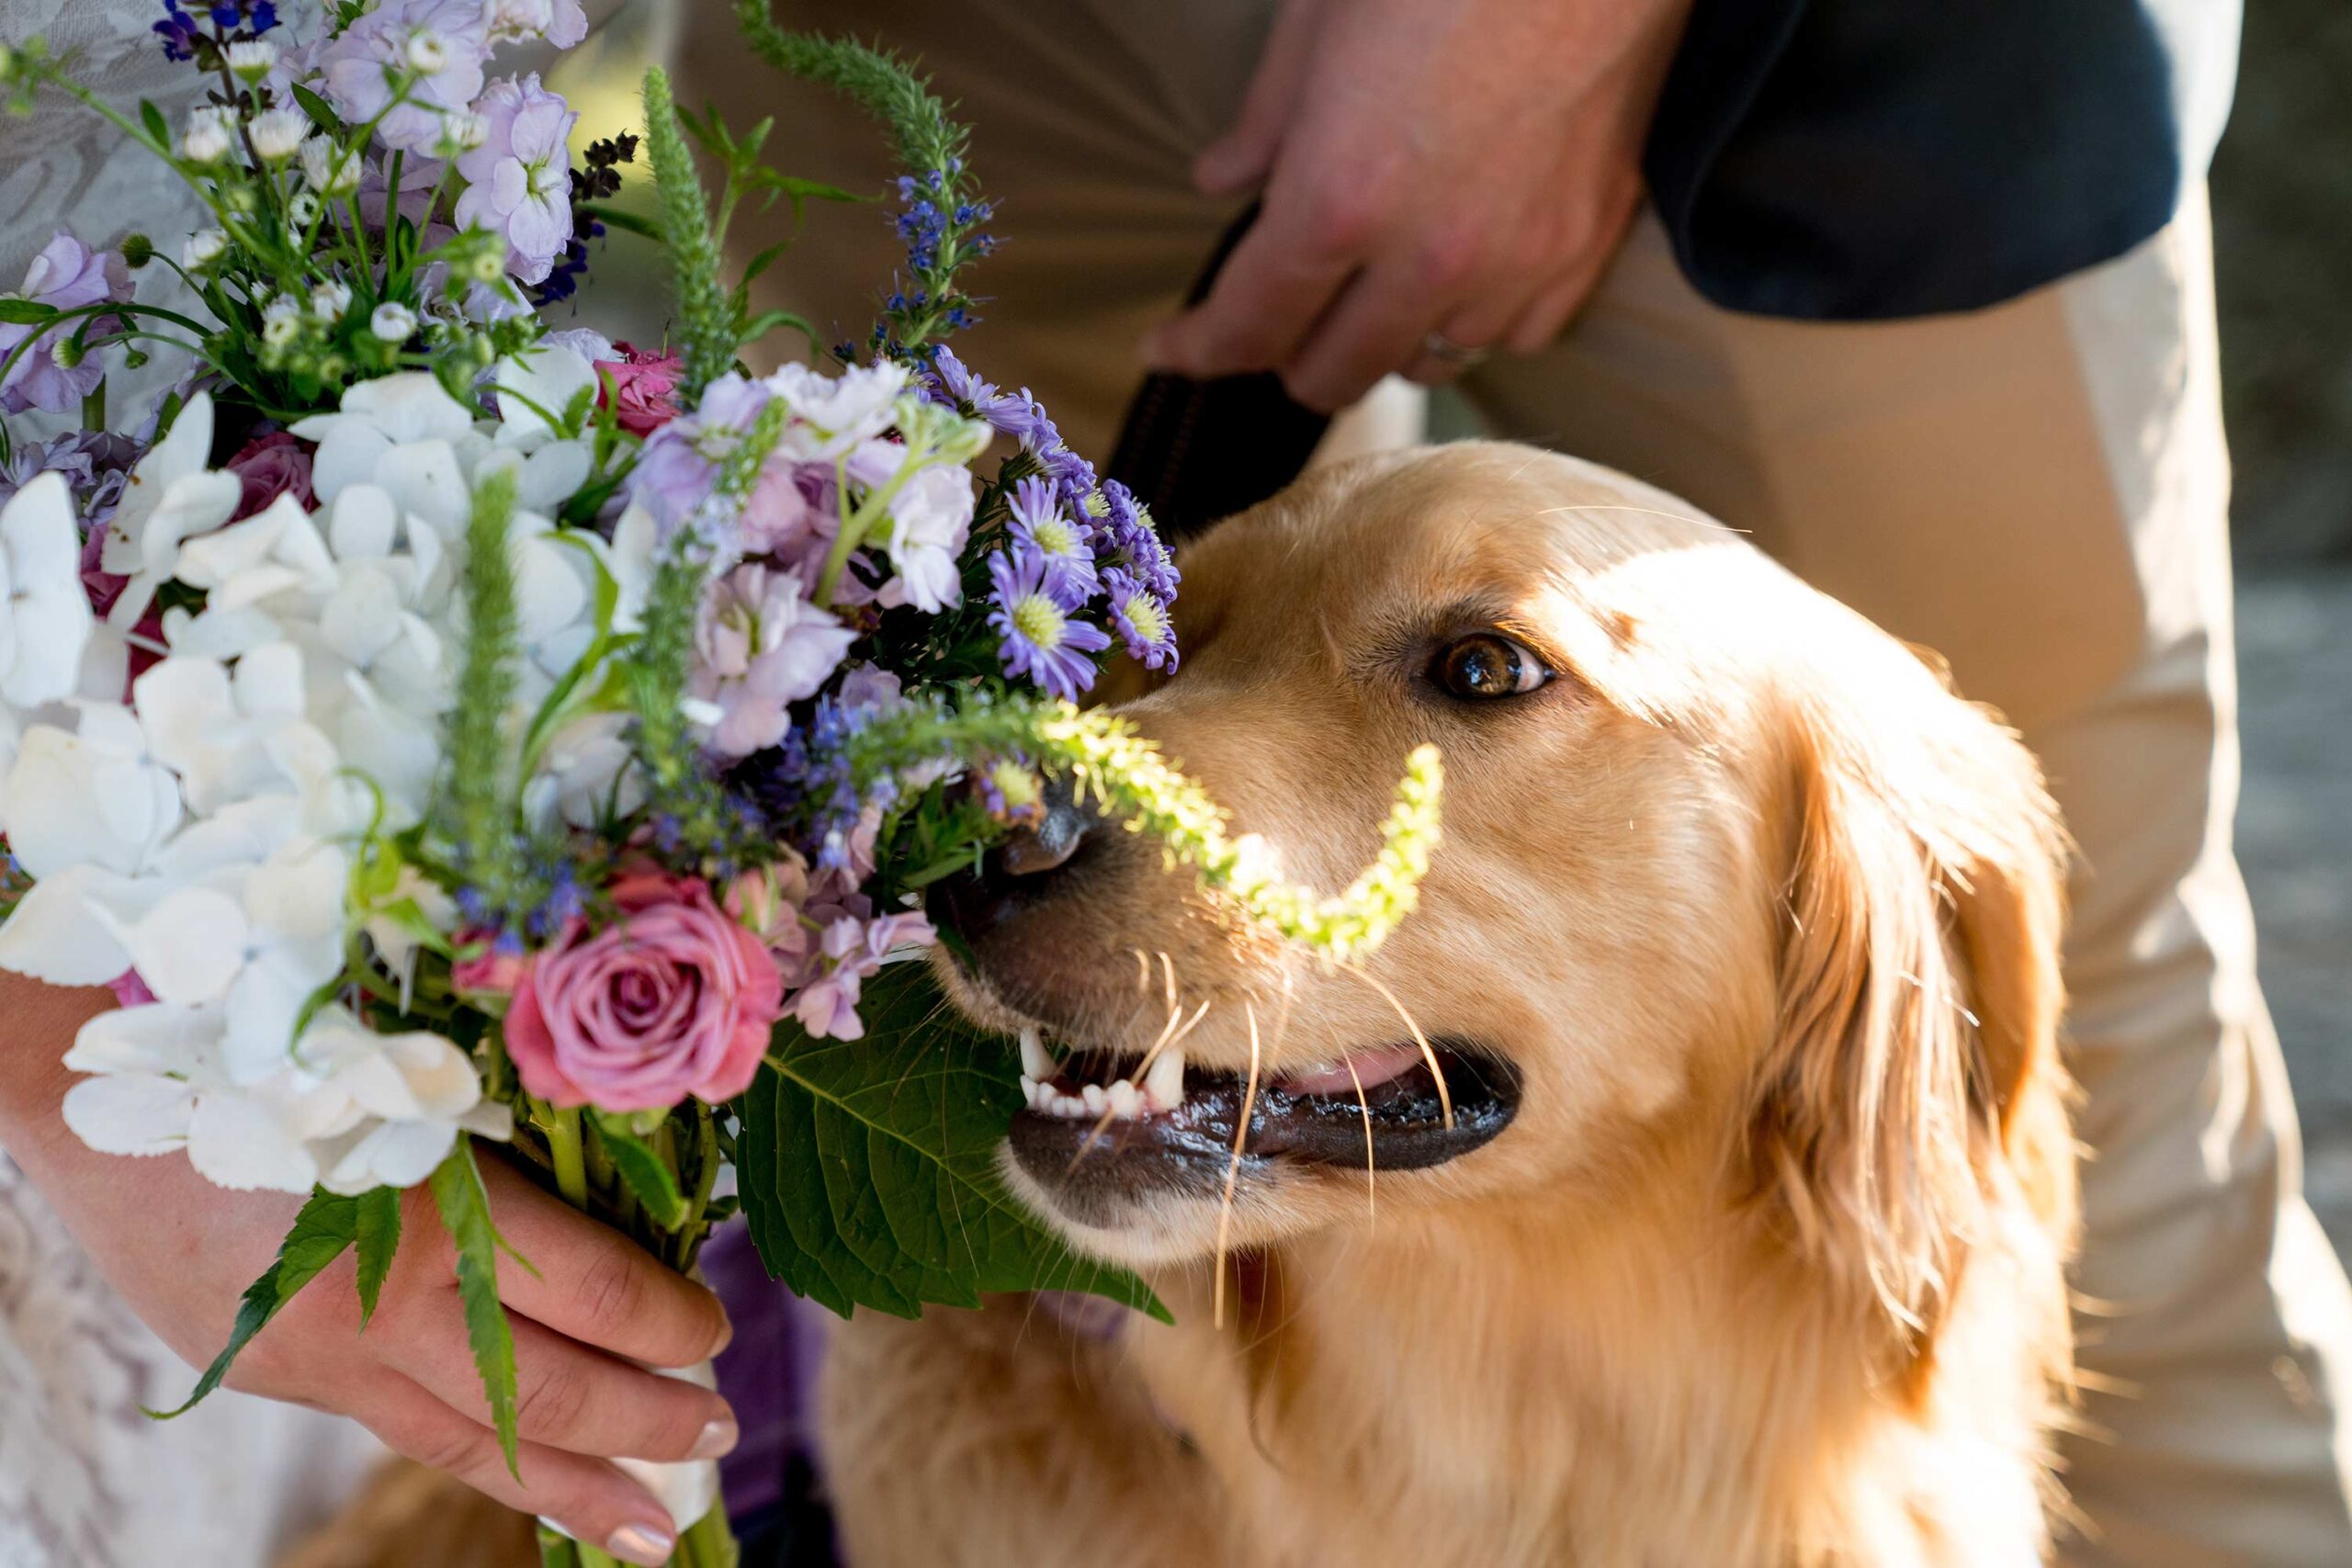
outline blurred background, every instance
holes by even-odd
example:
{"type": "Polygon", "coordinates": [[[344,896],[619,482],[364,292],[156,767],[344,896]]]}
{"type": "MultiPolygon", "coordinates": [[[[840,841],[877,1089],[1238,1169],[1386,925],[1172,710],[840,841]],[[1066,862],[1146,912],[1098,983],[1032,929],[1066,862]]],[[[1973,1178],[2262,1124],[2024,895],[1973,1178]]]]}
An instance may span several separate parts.
{"type": "MultiPolygon", "coordinates": [[[[2261,935],[2260,967],[2304,1119],[2307,1189],[2339,1249],[2352,1258],[2352,5],[2344,0],[2247,0],[2237,105],[2211,176],[2226,410],[2236,466],[2235,519],[2245,774],[2238,841],[2261,935]]],[[[673,0],[631,0],[618,22],[565,62],[560,86],[582,108],[582,140],[633,126],[637,72],[667,48],[673,0]]],[[[662,287],[646,249],[620,237],[605,250],[583,316],[646,342],[662,338],[662,287]]],[[[1430,423],[1439,434],[1466,430],[1466,419],[1440,401],[1430,423]]],[[[820,214],[819,222],[865,221],[853,210],[820,214]]]]}

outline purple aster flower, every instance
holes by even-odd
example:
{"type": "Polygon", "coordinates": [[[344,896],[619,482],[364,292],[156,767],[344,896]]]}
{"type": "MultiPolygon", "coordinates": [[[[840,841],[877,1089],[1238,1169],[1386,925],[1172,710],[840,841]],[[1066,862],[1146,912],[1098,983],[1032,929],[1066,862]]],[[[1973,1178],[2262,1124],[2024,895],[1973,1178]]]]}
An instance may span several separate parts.
{"type": "Polygon", "coordinates": [[[483,143],[458,157],[457,168],[469,184],[453,212],[460,227],[478,226],[503,234],[509,247],[508,270],[522,283],[544,283],[574,235],[567,141],[577,117],[560,95],[545,90],[537,73],[493,82],[473,108],[488,124],[483,143]]]}
{"type": "Polygon", "coordinates": [[[1046,568],[1042,557],[1005,549],[991,556],[989,565],[994,591],[989,622],[1003,637],[998,655],[1008,674],[1027,679],[1054,696],[1071,701],[1092,685],[1098,669],[1091,655],[1110,646],[1110,637],[1099,628],[1075,618],[1046,583],[1046,568]]]}
{"type": "Polygon", "coordinates": [[[1111,623],[1120,636],[1129,656],[1151,670],[1174,671],[1179,659],[1172,624],[1166,603],[1129,571],[1115,567],[1103,575],[1103,587],[1108,601],[1111,623]]]}
{"type": "MultiPolygon", "coordinates": [[[[0,411],[19,414],[32,408],[61,413],[74,410],[100,380],[105,371],[96,352],[86,353],[72,368],[59,364],[55,353],[71,338],[87,329],[92,335],[113,330],[115,317],[78,318],[49,329],[30,324],[0,323],[0,362],[6,362],[30,336],[41,339],[22,350],[0,383],[0,411]]],[[[65,311],[130,298],[131,288],[123,257],[113,252],[95,252],[69,232],[60,230],[31,263],[17,297],[65,311]]]]}
{"type": "Polygon", "coordinates": [[[485,63],[492,49],[483,0],[384,0],[320,48],[313,63],[322,76],[326,96],[345,122],[361,126],[384,114],[377,133],[387,146],[411,152],[431,152],[441,140],[445,114],[467,108],[483,89],[485,63]],[[404,103],[386,114],[398,81],[414,77],[404,103]],[[411,59],[416,55],[438,57],[438,69],[419,75],[411,59]]]}
{"type": "Polygon", "coordinates": [[[1103,568],[1124,568],[1167,607],[1176,599],[1181,574],[1148,515],[1126,487],[1114,479],[1101,486],[1104,514],[1098,538],[1098,561],[1103,568]]]}
{"type": "Polygon", "coordinates": [[[1011,531],[1015,541],[1045,560],[1046,584],[1068,607],[1076,608],[1094,594],[1099,585],[1094,556],[1094,528],[1090,522],[1065,510],[1054,488],[1045,480],[1032,476],[1018,482],[1011,506],[1011,531]]]}

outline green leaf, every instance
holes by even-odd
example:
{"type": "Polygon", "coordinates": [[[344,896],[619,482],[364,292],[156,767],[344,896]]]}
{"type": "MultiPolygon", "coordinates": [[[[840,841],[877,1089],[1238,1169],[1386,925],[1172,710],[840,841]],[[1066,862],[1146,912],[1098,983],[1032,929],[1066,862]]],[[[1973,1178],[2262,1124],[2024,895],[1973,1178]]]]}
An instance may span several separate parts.
{"type": "Polygon", "coordinates": [[[650,1145],[622,1126],[599,1119],[595,1129],[616,1168],[653,1222],[664,1230],[675,1230],[687,1217],[687,1203],[677,1184],[675,1174],[650,1145]]]}
{"type": "Polygon", "coordinates": [[[494,1227],[469,1138],[460,1138],[455,1149],[431,1177],[431,1187],[444,1224],[456,1247],[456,1272],[469,1342],[509,1471],[520,1481],[516,1450],[516,1371],[512,1330],[496,1288],[496,1254],[504,1245],[494,1227]]]}
{"type": "Polygon", "coordinates": [[[380,1187],[361,1195],[356,1201],[357,1288],[362,1309],[362,1327],[370,1320],[400,1242],[401,1226],[401,1194],[397,1188],[380,1187]]]}
{"type": "Polygon", "coordinates": [[[307,1283],[353,1245],[358,1234],[359,1200],[314,1190],[282,1242],[275,1261],[243,1293],[227,1345],[205,1370],[187,1400],[170,1411],[145,1411],[152,1418],[167,1419],[187,1412],[218,1387],[238,1354],[307,1283]]]}
{"type": "Polygon", "coordinates": [[[612,228],[627,231],[659,242],[664,240],[663,231],[656,221],[642,215],[602,202],[584,202],[578,205],[578,211],[612,228]]]}
{"type": "Polygon", "coordinates": [[[36,300],[22,299],[0,299],[0,323],[14,324],[36,324],[49,321],[60,313],[57,308],[36,300]]]}
{"type": "Polygon", "coordinates": [[[1017,1203],[1000,1179],[995,1159],[1006,1128],[1022,1101],[1014,1056],[1002,1042],[982,1036],[949,1011],[926,967],[900,964],[867,982],[861,1009],[866,1035],[854,1042],[812,1040],[789,1022],[780,1029],[768,1061],[738,1107],[741,1126],[737,1144],[740,1187],[752,1237],[769,1270],[796,1291],[846,1316],[858,1305],[912,1317],[925,1302],[975,1307],[983,1294],[1051,1289],[1098,1293],[1167,1319],[1166,1310],[1144,1281],[1127,1271],[1080,1258],[1017,1203]]]}
{"type": "Polygon", "coordinates": [[[143,128],[157,145],[168,149],[174,144],[167,122],[162,112],[153,102],[142,99],[138,104],[138,111],[143,128]]]}
{"type": "Polygon", "coordinates": [[[339,138],[346,129],[345,123],[326,100],[312,89],[300,85],[293,85],[290,90],[296,100],[316,124],[330,134],[339,138]]]}
{"type": "Polygon", "coordinates": [[[741,337],[741,345],[748,345],[760,340],[777,328],[790,328],[801,332],[814,350],[820,344],[815,331],[804,318],[795,313],[781,310],[772,310],[762,314],[746,324],[741,337]]]}

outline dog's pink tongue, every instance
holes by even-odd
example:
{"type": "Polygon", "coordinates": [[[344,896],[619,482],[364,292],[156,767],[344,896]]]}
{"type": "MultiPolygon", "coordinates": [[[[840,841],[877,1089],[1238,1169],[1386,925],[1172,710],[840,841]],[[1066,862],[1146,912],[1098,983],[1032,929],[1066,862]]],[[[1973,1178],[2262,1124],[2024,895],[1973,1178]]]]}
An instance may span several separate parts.
{"type": "Polygon", "coordinates": [[[1421,1064],[1425,1060],[1419,1045],[1408,1044],[1352,1055],[1339,1065],[1282,1077],[1279,1081],[1282,1088],[1295,1095],[1351,1094],[1391,1081],[1421,1064]]]}

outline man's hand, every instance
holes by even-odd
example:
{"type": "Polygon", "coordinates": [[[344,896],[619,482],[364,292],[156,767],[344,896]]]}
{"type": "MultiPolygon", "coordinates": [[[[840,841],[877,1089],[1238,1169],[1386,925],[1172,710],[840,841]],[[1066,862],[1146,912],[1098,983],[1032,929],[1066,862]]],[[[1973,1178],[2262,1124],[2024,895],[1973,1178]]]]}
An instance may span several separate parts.
{"type": "Polygon", "coordinates": [[[1195,183],[1213,195],[1262,186],[1262,209],[1204,303],[1153,333],[1144,351],[1155,367],[1202,378],[1272,367],[1299,401],[1329,411],[1349,404],[1392,370],[1428,383],[1451,378],[1480,350],[1535,351],[1555,338],[1598,280],[1641,198],[1640,155],[1658,89],[1681,31],[1689,0],[1286,0],[1236,126],[1197,160],[1195,183]]]}
{"type": "MultiPolygon", "coordinates": [[[[693,1366],[723,1345],[729,1329],[717,1298],[492,1157],[481,1168],[496,1224],[537,1274],[501,1258],[498,1285],[512,1319],[519,1378],[519,1484],[500,1454],[468,1344],[448,1241],[424,1190],[403,1196],[401,1245],[372,1319],[362,1333],[351,1255],[308,1284],[240,1355],[226,1381],[230,1387],[353,1416],[407,1458],[448,1472],[509,1506],[559,1519],[576,1536],[631,1562],[665,1562],[674,1529],[664,1506],[606,1460],[715,1457],[735,1444],[736,1421],[716,1393],[639,1368],[693,1366]]],[[[8,1019],[0,1069],[0,1137],[132,1309],[193,1367],[206,1364],[225,1343],[240,1294],[269,1264],[300,1200],[219,1190],[176,1156],[138,1159],[92,1153],[64,1128],[56,1107],[69,1076],[57,1066],[79,1021],[105,1003],[103,994],[53,991],[0,975],[0,1015],[8,1019]]]]}

